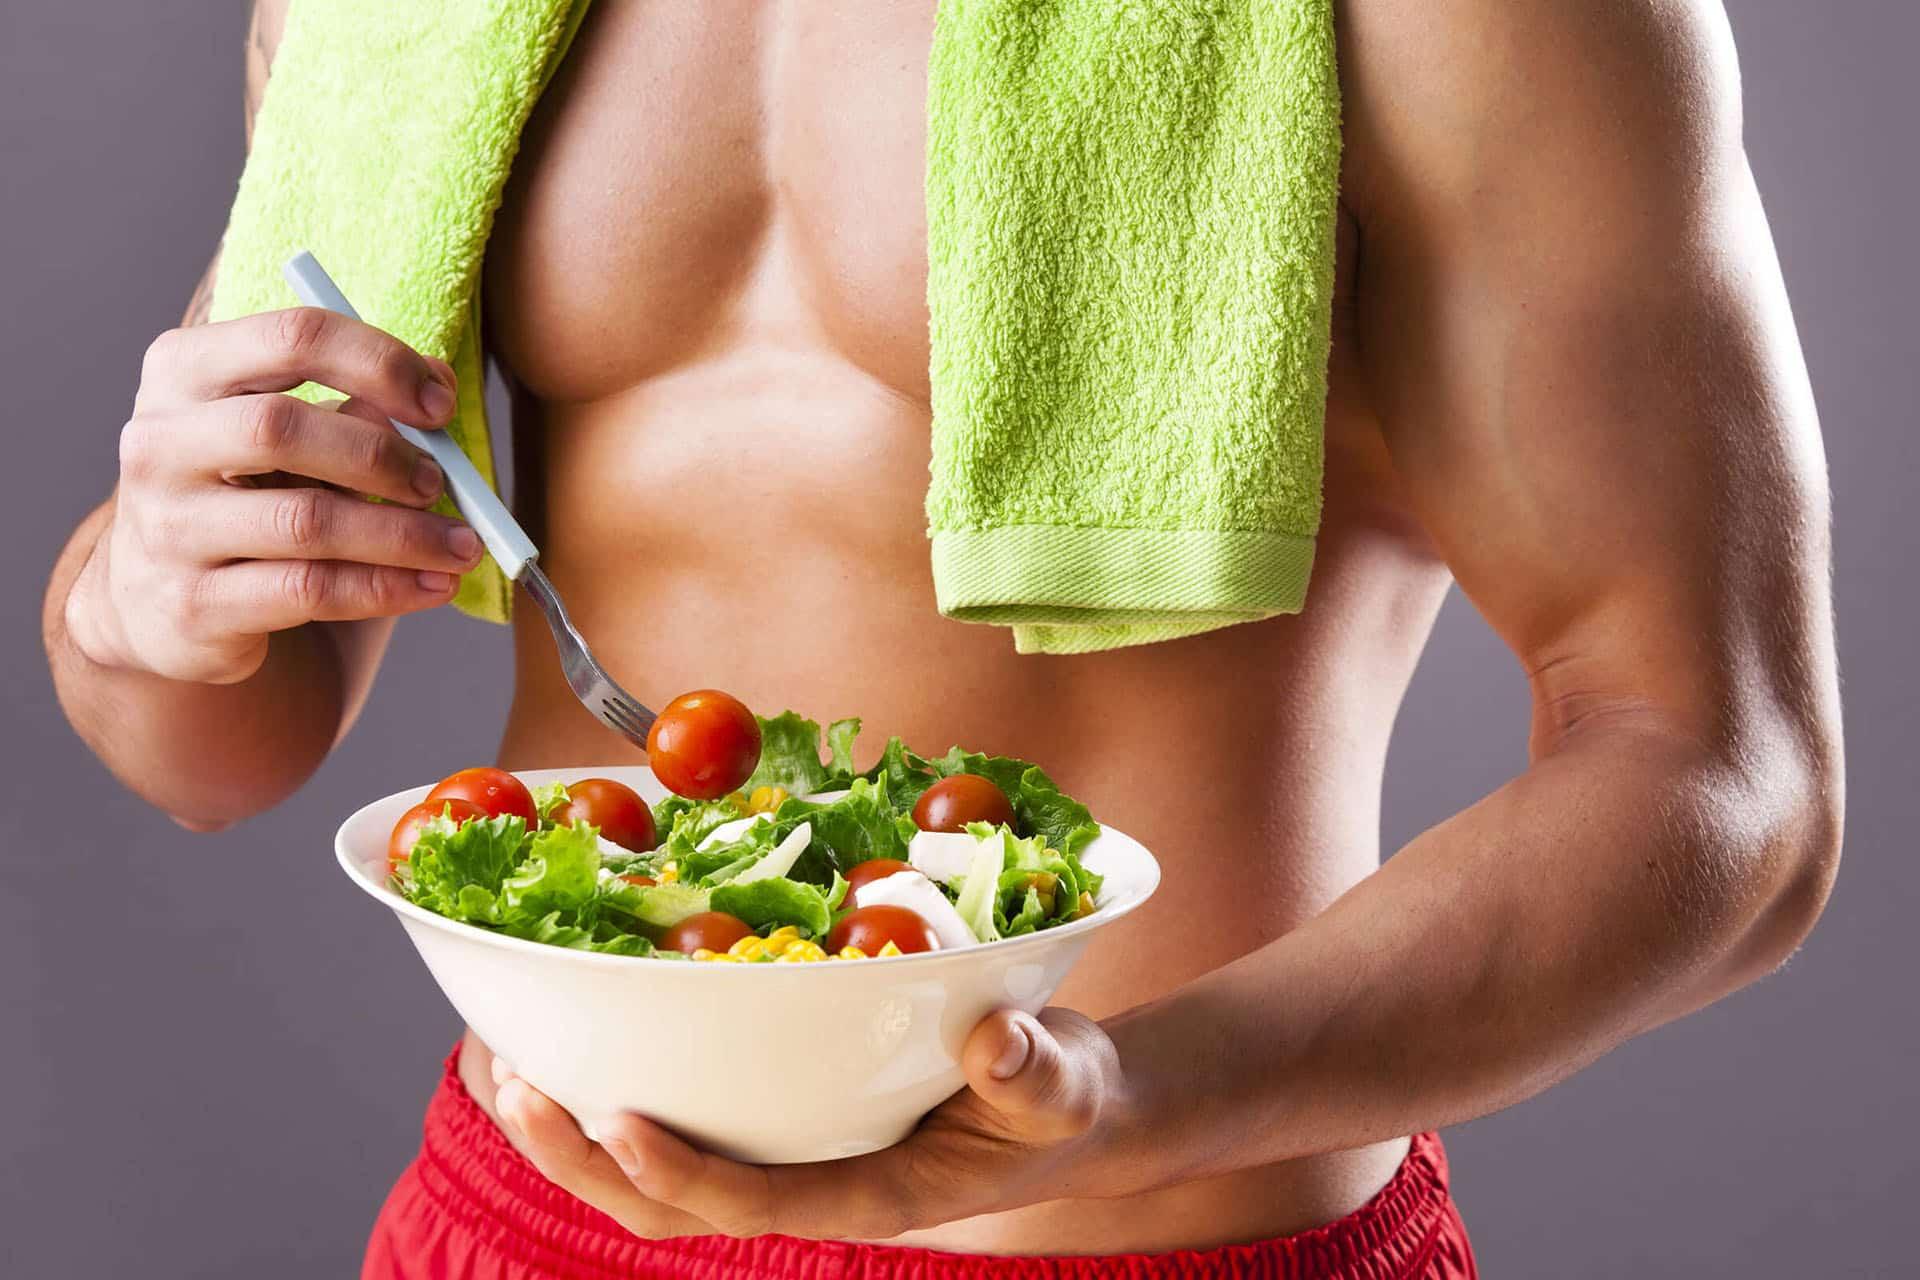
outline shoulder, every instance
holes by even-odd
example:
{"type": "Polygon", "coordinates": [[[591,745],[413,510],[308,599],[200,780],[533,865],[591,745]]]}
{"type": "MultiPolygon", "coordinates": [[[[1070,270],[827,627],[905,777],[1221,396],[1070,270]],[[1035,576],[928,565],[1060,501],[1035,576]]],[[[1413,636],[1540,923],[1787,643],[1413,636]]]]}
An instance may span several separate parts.
{"type": "Polygon", "coordinates": [[[1347,197],[1362,217],[1411,198],[1473,216],[1478,205],[1530,190],[1547,199],[1666,190],[1678,196],[1741,154],[1739,77],[1727,16],[1719,0],[1618,0],[1574,5],[1561,0],[1336,0],[1347,152],[1347,197]]]}

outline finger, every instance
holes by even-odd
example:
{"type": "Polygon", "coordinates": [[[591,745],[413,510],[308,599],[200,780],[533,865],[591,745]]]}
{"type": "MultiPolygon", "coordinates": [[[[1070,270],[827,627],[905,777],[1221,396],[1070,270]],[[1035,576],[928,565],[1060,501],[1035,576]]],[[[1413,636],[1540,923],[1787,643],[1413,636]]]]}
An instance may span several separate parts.
{"type": "Polygon", "coordinates": [[[633,1114],[616,1119],[600,1141],[639,1192],[654,1202],[682,1211],[727,1235],[796,1234],[814,1238],[885,1239],[921,1224],[901,1190],[905,1183],[901,1146],[850,1159],[811,1165],[760,1166],[744,1164],[698,1150],[652,1122],[633,1114]]]}
{"type": "Polygon", "coordinates": [[[501,1117],[522,1141],[531,1159],[553,1180],[556,1173],[572,1173],[587,1164],[596,1149],[567,1111],[509,1071],[497,1088],[495,1106],[501,1117]]]}
{"type": "Polygon", "coordinates": [[[607,1152],[587,1138],[564,1108],[507,1071],[496,1094],[495,1105],[507,1134],[547,1180],[620,1221],[630,1232],[649,1238],[712,1234],[712,1226],[680,1211],[648,1200],[627,1178],[607,1152]]]}
{"type": "Polygon", "coordinates": [[[333,410],[341,415],[368,422],[378,426],[389,427],[389,416],[367,401],[360,399],[350,398],[343,401],[332,401],[333,410]]]}
{"type": "Polygon", "coordinates": [[[359,414],[329,409],[278,393],[233,398],[196,412],[173,415],[151,427],[152,439],[141,443],[168,452],[182,464],[229,479],[283,471],[412,506],[427,506],[441,495],[443,476],[432,459],[399,436],[383,417],[370,422],[359,414]]]}
{"type": "Polygon", "coordinates": [[[142,396],[168,401],[207,401],[241,394],[286,391],[309,380],[365,400],[389,416],[423,427],[443,425],[456,405],[452,368],[422,356],[394,337],[364,323],[315,308],[296,308],[167,332],[150,346],[142,381],[142,396]]]}
{"type": "Polygon", "coordinates": [[[1110,1070],[1111,1043],[1095,1023],[1068,1010],[1048,1009],[1040,1018],[1012,1009],[993,1014],[977,1025],[963,1048],[962,1066],[970,1088],[1002,1117],[1012,1135],[1035,1143],[1064,1141],[1085,1134],[1098,1120],[1105,1089],[1113,1076],[1110,1070]]]}
{"type": "Polygon", "coordinates": [[[183,551],[210,559],[333,560],[452,573],[463,573],[479,562],[482,547],[476,533],[462,521],[433,513],[371,503],[357,496],[311,486],[262,491],[237,489],[213,493],[195,503],[195,519],[182,525],[183,551]]]}
{"type": "Polygon", "coordinates": [[[454,574],[324,560],[248,560],[210,570],[197,590],[196,608],[205,616],[219,619],[222,629],[237,634],[263,634],[317,621],[346,621],[395,616],[437,607],[451,600],[458,581],[454,574]]]}

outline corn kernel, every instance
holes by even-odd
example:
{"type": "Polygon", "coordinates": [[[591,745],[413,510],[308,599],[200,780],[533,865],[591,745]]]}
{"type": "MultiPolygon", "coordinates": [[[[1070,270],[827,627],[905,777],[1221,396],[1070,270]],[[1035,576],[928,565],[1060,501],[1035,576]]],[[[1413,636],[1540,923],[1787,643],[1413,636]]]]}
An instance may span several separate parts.
{"type": "Polygon", "coordinates": [[[745,959],[755,958],[767,950],[767,940],[754,935],[750,935],[737,941],[728,948],[728,954],[745,959]]]}
{"type": "Polygon", "coordinates": [[[696,961],[711,961],[717,958],[718,953],[706,948],[697,948],[691,954],[691,958],[696,961]]]}
{"type": "Polygon", "coordinates": [[[784,788],[776,786],[762,786],[755,789],[746,802],[746,810],[749,814],[774,813],[788,797],[788,793],[784,788]]]}
{"type": "Polygon", "coordinates": [[[733,807],[742,817],[748,813],[748,798],[743,792],[736,790],[724,797],[724,801],[733,807]]]}
{"type": "Polygon", "coordinates": [[[667,884],[676,882],[679,876],[677,866],[670,862],[661,871],[658,879],[660,884],[667,884]]]}
{"type": "Polygon", "coordinates": [[[842,947],[837,954],[838,959],[856,960],[868,958],[866,952],[857,946],[849,944],[842,947]]]}
{"type": "Polygon", "coordinates": [[[1095,903],[1090,893],[1082,891],[1077,904],[1077,915],[1083,916],[1092,913],[1095,909],[1095,903]]]}
{"type": "Polygon", "coordinates": [[[799,929],[795,926],[790,925],[777,928],[767,936],[767,943],[772,944],[777,943],[784,944],[795,941],[799,941],[799,929]]]}
{"type": "Polygon", "coordinates": [[[877,957],[895,957],[904,954],[894,941],[889,939],[877,953],[877,957]]]}

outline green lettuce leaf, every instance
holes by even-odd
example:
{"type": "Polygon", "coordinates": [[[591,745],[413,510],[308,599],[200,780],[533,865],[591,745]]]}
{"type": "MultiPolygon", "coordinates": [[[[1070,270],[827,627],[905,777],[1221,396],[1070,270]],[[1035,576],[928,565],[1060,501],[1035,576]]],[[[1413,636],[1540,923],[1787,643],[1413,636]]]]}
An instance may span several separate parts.
{"type": "Polygon", "coordinates": [[[637,886],[617,882],[602,887],[598,905],[601,916],[625,919],[641,929],[664,930],[691,916],[712,909],[707,889],[679,882],[649,886],[637,886]]]}
{"type": "Polygon", "coordinates": [[[510,927],[505,931],[512,935],[547,944],[612,954],[644,956],[653,954],[655,949],[649,939],[639,934],[619,932],[605,927],[590,929],[563,922],[563,913],[555,911],[528,926],[510,927]]]}
{"type": "Polygon", "coordinates": [[[829,775],[835,777],[845,776],[850,781],[854,772],[852,757],[853,745],[861,727],[861,720],[855,716],[832,722],[826,729],[826,738],[829,754],[829,775]]]}
{"type": "Polygon", "coordinates": [[[478,923],[498,923],[498,895],[507,877],[515,870],[529,841],[525,820],[509,815],[455,825],[445,814],[424,826],[411,856],[406,896],[419,905],[455,919],[478,923]]]}
{"type": "Polygon", "coordinates": [[[913,828],[911,818],[895,809],[885,788],[865,778],[852,779],[848,795],[825,804],[790,798],[776,811],[772,828],[776,839],[782,839],[804,821],[813,828],[808,849],[789,874],[796,879],[823,886],[830,883],[833,875],[874,858],[906,859],[913,828]]]}
{"type": "Polygon", "coordinates": [[[776,843],[774,823],[759,822],[751,826],[737,839],[720,843],[703,850],[695,848],[678,834],[671,838],[666,849],[667,857],[676,863],[680,877],[684,881],[710,887],[733,877],[764,856],[776,843]]]}
{"type": "Polygon", "coordinates": [[[684,826],[693,842],[724,822],[746,816],[742,803],[731,795],[712,801],[699,801],[676,795],[671,795],[652,806],[655,830],[665,836],[684,826]]]}
{"type": "Polygon", "coordinates": [[[908,749],[900,738],[892,737],[887,742],[879,762],[863,776],[885,786],[894,805],[909,814],[924,792],[943,776],[935,771],[931,762],[908,749]]]}
{"type": "Polygon", "coordinates": [[[599,853],[596,828],[584,823],[541,830],[532,838],[525,857],[515,873],[504,880],[500,895],[501,923],[509,925],[537,920],[559,911],[577,918],[598,893],[599,853]]]}
{"type": "Polygon", "coordinates": [[[816,886],[778,877],[772,877],[743,884],[723,884],[711,891],[711,909],[734,915],[757,930],[786,925],[796,926],[811,936],[822,936],[830,930],[832,912],[827,895],[816,886]]]}
{"type": "Polygon", "coordinates": [[[859,730],[858,719],[835,721],[828,732],[828,744],[834,754],[831,769],[821,761],[821,725],[790,710],[774,718],[758,718],[763,732],[760,762],[741,790],[749,794],[758,786],[781,787],[791,796],[801,797],[845,787],[852,781],[851,754],[853,741],[859,730]]]}
{"type": "Polygon", "coordinates": [[[570,795],[564,783],[554,782],[534,787],[531,793],[536,812],[542,822],[550,822],[554,810],[570,802],[570,795]]]}
{"type": "Polygon", "coordinates": [[[879,763],[864,776],[886,784],[894,804],[909,813],[922,794],[938,780],[964,772],[988,778],[1006,794],[1014,810],[1016,833],[1024,837],[1038,836],[1061,853],[1076,853],[1100,832],[1086,807],[1060,791],[1043,769],[1016,758],[969,752],[955,746],[945,756],[931,760],[911,752],[898,737],[888,741],[879,763]]]}
{"type": "Polygon", "coordinates": [[[530,835],[522,818],[508,816],[456,825],[443,817],[425,828],[413,856],[413,873],[405,890],[412,901],[451,918],[541,943],[627,955],[651,954],[651,941],[620,925],[621,919],[646,921],[633,910],[637,888],[617,881],[604,887],[597,881],[600,861],[596,831],[588,825],[549,828],[530,835]]]}
{"type": "Polygon", "coordinates": [[[1032,932],[1042,927],[1048,918],[1040,895],[1035,889],[1027,888],[1019,902],[1018,907],[1010,918],[1003,912],[997,919],[1002,937],[1013,937],[1032,932]]]}

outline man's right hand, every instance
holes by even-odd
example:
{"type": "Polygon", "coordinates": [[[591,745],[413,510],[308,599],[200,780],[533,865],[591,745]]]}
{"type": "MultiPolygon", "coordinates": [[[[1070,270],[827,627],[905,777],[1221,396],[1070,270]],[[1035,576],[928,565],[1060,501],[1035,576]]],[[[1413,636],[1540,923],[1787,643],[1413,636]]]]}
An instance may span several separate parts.
{"type": "Polygon", "coordinates": [[[246,680],[265,661],[268,634],[307,623],[395,616],[447,603],[461,573],[479,561],[482,545],[465,523],[421,510],[440,495],[444,477],[432,461],[391,429],[388,417],[426,428],[443,426],[455,407],[453,370],[367,325],[317,309],[301,308],[163,333],[148,350],[132,417],[121,432],[119,483],[111,519],[67,599],[65,624],[75,646],[94,663],[187,681],[226,684],[246,680]],[[311,380],[351,396],[337,411],[279,394],[311,380]],[[377,496],[397,505],[369,503],[361,495],[377,496]]]}

